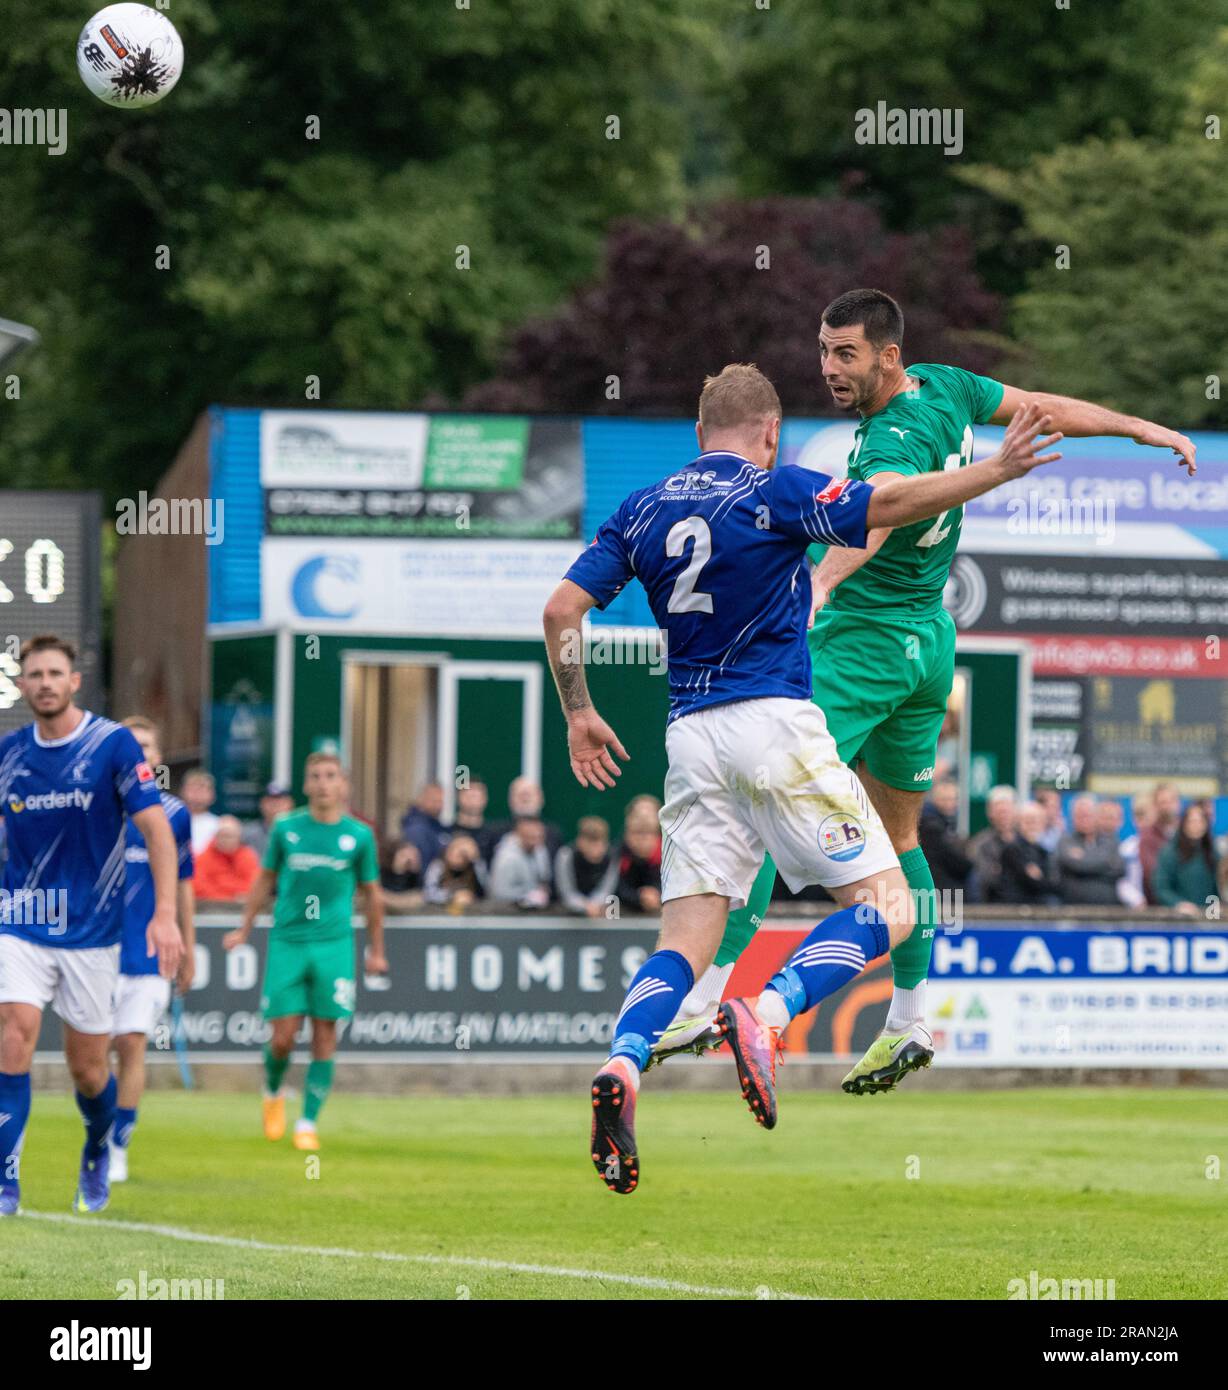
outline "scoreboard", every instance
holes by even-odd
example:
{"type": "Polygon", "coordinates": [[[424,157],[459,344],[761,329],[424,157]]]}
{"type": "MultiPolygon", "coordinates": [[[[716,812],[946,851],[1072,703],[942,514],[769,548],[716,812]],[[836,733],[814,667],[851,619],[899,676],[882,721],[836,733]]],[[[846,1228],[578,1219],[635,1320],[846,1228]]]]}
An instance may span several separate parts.
{"type": "Polygon", "coordinates": [[[38,633],[51,632],[74,642],[83,683],[76,701],[83,707],[98,710],[102,696],[101,665],[101,570],[100,547],[101,497],[98,492],[0,491],[0,735],[31,721],[31,716],[14,680],[20,673],[18,658],[21,642],[38,633]]]}

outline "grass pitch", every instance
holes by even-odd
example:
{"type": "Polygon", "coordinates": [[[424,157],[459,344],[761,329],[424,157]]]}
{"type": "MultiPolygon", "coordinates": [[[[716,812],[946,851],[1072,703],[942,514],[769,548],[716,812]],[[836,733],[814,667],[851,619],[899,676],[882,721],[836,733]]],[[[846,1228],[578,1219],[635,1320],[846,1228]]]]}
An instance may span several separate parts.
{"type": "Polygon", "coordinates": [[[587,1159],[587,1096],[392,1099],[334,1094],[322,1116],[322,1150],[317,1157],[263,1140],[255,1095],[153,1093],[142,1107],[128,1184],[115,1187],[104,1217],[68,1217],[82,1130],[69,1096],[36,1097],[23,1160],[23,1217],[0,1223],[0,1298],[114,1299],[121,1280],[224,1279],[224,1298],[625,1298],[768,1297],[1004,1299],[1012,1278],[1113,1278],[1118,1298],[1223,1299],[1228,1293],[1221,1235],[1228,1181],[1207,1176],[1224,1156],[1223,1093],[1105,1089],[925,1093],[923,1080],[890,1096],[855,1099],[838,1094],[783,1093],[779,1128],[758,1131],[737,1094],[654,1092],[650,1077],[638,1106],[643,1183],[630,1198],[608,1194],[587,1159]]]}

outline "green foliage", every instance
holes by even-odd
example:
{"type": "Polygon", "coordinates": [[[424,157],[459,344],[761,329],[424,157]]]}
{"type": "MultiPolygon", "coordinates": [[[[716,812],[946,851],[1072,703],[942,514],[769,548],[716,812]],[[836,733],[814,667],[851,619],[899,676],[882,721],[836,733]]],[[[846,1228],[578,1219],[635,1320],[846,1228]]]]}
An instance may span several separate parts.
{"type": "Polygon", "coordinates": [[[68,152],[57,159],[36,147],[0,147],[6,253],[0,265],[0,314],[36,324],[44,346],[21,361],[21,400],[0,403],[0,482],[100,484],[114,495],[152,484],[199,412],[209,402],[290,404],[303,401],[306,376],[318,376],[323,404],[392,408],[450,400],[490,372],[504,329],[551,305],[596,265],[605,228],[613,218],[681,208],[683,131],[671,73],[679,51],[707,40],[680,0],[539,0],[531,5],[365,2],[250,5],[239,0],[178,0],[173,14],[187,51],[186,75],[165,102],[146,111],[113,111],[89,96],[75,74],[74,50],[83,12],[62,1],[9,26],[0,82],[10,105],[68,109],[68,152]],[[619,120],[619,139],[606,138],[609,116],[619,120]],[[468,247],[469,269],[458,268],[459,247],[468,247]]]}

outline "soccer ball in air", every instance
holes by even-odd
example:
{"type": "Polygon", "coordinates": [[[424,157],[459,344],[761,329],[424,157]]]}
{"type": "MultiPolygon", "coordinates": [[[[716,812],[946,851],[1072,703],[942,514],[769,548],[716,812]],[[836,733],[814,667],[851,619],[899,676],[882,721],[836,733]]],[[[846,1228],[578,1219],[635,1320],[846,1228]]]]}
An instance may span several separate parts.
{"type": "Polygon", "coordinates": [[[101,100],[116,107],[145,107],[160,101],[176,84],[182,72],[184,57],[182,41],[171,22],[159,11],[138,3],[111,4],[94,15],[83,28],[77,46],[77,67],[84,84],[101,100]]]}

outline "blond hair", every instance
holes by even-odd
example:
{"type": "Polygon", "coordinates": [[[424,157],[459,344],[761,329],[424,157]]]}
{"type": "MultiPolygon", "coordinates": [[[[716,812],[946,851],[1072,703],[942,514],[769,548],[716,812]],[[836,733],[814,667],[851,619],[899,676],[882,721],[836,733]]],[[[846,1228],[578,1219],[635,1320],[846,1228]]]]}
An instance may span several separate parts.
{"type": "Polygon", "coordinates": [[[725,366],[720,373],[706,377],[699,401],[698,413],[700,426],[706,433],[756,424],[761,420],[780,418],[782,413],[779,397],[771,382],[754,364],[733,363],[725,366]]]}

